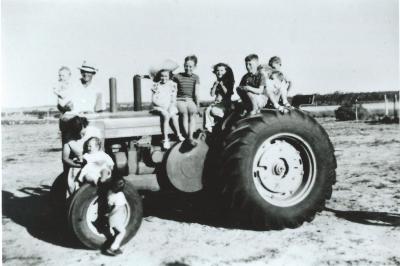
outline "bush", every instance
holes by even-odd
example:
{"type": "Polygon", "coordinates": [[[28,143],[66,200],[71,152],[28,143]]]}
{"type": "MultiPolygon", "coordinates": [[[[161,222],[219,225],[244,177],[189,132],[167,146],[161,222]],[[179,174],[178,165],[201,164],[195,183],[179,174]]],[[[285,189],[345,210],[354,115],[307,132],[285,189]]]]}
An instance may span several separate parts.
{"type": "MultiPolygon", "coordinates": [[[[355,120],[356,118],[356,105],[351,105],[348,104],[340,106],[336,111],[335,109],[335,114],[336,120],[341,121],[355,120]]],[[[367,109],[365,109],[360,103],[357,107],[358,117],[359,120],[365,120],[369,117],[369,113],[367,109]]]]}

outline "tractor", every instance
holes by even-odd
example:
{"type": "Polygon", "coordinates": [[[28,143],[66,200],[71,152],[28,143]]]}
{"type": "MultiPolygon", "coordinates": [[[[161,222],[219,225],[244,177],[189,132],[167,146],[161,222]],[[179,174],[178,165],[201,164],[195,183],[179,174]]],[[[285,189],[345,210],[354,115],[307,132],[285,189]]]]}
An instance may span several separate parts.
{"type": "MultiPolygon", "coordinates": [[[[144,76],[135,75],[133,79],[134,111],[118,111],[116,97],[116,79],[110,78],[110,112],[106,112],[86,115],[91,124],[99,128],[102,132],[104,149],[115,161],[115,172],[121,174],[127,182],[124,191],[128,203],[125,208],[126,235],[122,243],[126,243],[137,233],[143,216],[142,193],[148,191],[159,193],[167,191],[187,194],[202,193],[214,204],[220,204],[225,216],[233,224],[261,230],[291,228],[295,228],[306,222],[312,221],[316,214],[324,209],[326,199],[330,199],[336,176],[336,161],[333,146],[326,132],[318,122],[298,108],[302,104],[312,101],[310,97],[294,97],[292,103],[293,108],[284,114],[274,109],[264,109],[258,114],[250,116],[243,116],[237,111],[230,112],[218,123],[211,134],[205,134],[202,130],[202,121],[198,118],[196,140],[197,146],[187,148],[184,142],[176,141],[168,151],[161,148],[161,134],[159,117],[143,109],[141,90],[144,76]]],[[[96,225],[100,215],[99,206],[100,188],[89,184],[85,184],[70,197],[66,206],[68,224],[79,241],[88,248],[97,249],[107,240],[106,236],[96,225]]],[[[53,185],[52,190],[57,190],[57,180],[53,185]]]]}

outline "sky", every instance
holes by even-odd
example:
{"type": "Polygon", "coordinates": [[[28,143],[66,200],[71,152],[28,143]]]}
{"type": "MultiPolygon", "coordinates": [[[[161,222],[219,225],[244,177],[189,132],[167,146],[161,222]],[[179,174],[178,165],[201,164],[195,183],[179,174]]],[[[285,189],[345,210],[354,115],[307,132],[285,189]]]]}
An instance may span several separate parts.
{"type": "MultiPolygon", "coordinates": [[[[252,0],[197,0],[138,0],[134,1],[120,0],[86,0],[1,0],[1,55],[2,60],[1,97],[2,108],[53,105],[57,102],[51,86],[56,82],[59,67],[65,65],[72,69],[74,78],[79,79],[78,68],[84,59],[100,70],[95,78],[108,96],[108,78],[117,77],[118,102],[133,102],[132,77],[136,74],[146,74],[152,64],[168,59],[176,60],[182,67],[184,56],[191,54],[197,55],[199,60],[196,72],[200,77],[201,89],[200,96],[201,100],[210,100],[209,90],[215,78],[211,71],[214,64],[224,62],[232,66],[237,82],[245,73],[244,57],[252,52],[258,54],[263,64],[271,57],[276,55],[282,57],[283,71],[294,82],[290,94],[327,93],[336,91],[355,92],[399,89],[399,9],[397,0],[325,0],[284,0],[280,1],[252,0]]],[[[150,93],[147,88],[143,93],[144,100],[148,100],[150,93]]]]}

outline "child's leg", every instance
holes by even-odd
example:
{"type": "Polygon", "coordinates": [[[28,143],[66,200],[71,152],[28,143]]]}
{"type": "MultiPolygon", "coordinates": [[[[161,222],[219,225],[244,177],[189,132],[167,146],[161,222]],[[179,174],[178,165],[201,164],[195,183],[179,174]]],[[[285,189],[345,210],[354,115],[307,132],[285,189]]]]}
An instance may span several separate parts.
{"type": "Polygon", "coordinates": [[[182,121],[184,134],[188,135],[188,130],[189,124],[188,122],[189,118],[187,106],[185,101],[177,101],[177,107],[180,115],[181,113],[182,117],[182,121]]]}
{"type": "Polygon", "coordinates": [[[243,104],[244,109],[247,111],[251,111],[252,107],[252,104],[248,94],[242,87],[238,87],[237,90],[237,92],[241,99],[243,104]]]}
{"type": "Polygon", "coordinates": [[[187,102],[188,106],[188,112],[189,118],[188,116],[189,122],[189,126],[188,137],[189,139],[193,139],[193,134],[195,130],[196,126],[196,120],[197,108],[196,104],[192,101],[189,101],[187,102]]]}
{"type": "Polygon", "coordinates": [[[224,109],[218,106],[215,106],[211,108],[210,114],[215,117],[222,118],[223,118],[224,114],[224,109]]]}
{"type": "Polygon", "coordinates": [[[126,232],[125,228],[120,227],[117,229],[118,228],[113,228],[115,233],[114,234],[114,240],[111,245],[110,248],[112,250],[116,250],[120,248],[121,247],[121,243],[124,237],[126,232]]]}
{"type": "Polygon", "coordinates": [[[211,110],[213,107],[213,105],[211,105],[207,107],[204,114],[204,125],[205,129],[209,131],[210,133],[212,130],[212,128],[214,124],[214,119],[212,115],[211,114],[211,110]]]}
{"type": "Polygon", "coordinates": [[[161,116],[160,114],[161,125],[161,129],[164,141],[168,139],[167,129],[169,125],[170,116],[168,112],[168,111],[160,109],[159,112],[160,110],[161,116]]]}
{"type": "Polygon", "coordinates": [[[252,114],[256,113],[259,109],[259,105],[257,99],[257,95],[250,92],[247,92],[247,95],[250,100],[251,106],[250,113],[252,114]]]}
{"type": "Polygon", "coordinates": [[[182,141],[184,140],[182,135],[180,131],[179,124],[178,116],[176,114],[172,114],[172,117],[171,117],[174,129],[179,140],[182,141]]]}

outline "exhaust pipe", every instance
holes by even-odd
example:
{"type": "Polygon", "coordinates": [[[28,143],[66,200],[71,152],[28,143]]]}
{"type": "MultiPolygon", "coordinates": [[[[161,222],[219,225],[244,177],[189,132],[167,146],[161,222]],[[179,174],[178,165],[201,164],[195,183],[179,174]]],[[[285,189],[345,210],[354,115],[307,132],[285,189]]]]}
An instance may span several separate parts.
{"type": "Polygon", "coordinates": [[[117,84],[116,78],[113,78],[113,77],[109,79],[110,98],[110,112],[114,113],[118,111],[117,100],[117,87],[116,82],[117,84]]]}
{"type": "Polygon", "coordinates": [[[134,100],[133,107],[134,111],[140,111],[144,108],[142,107],[141,90],[141,76],[139,75],[135,75],[133,78],[133,92],[134,100]]]}

